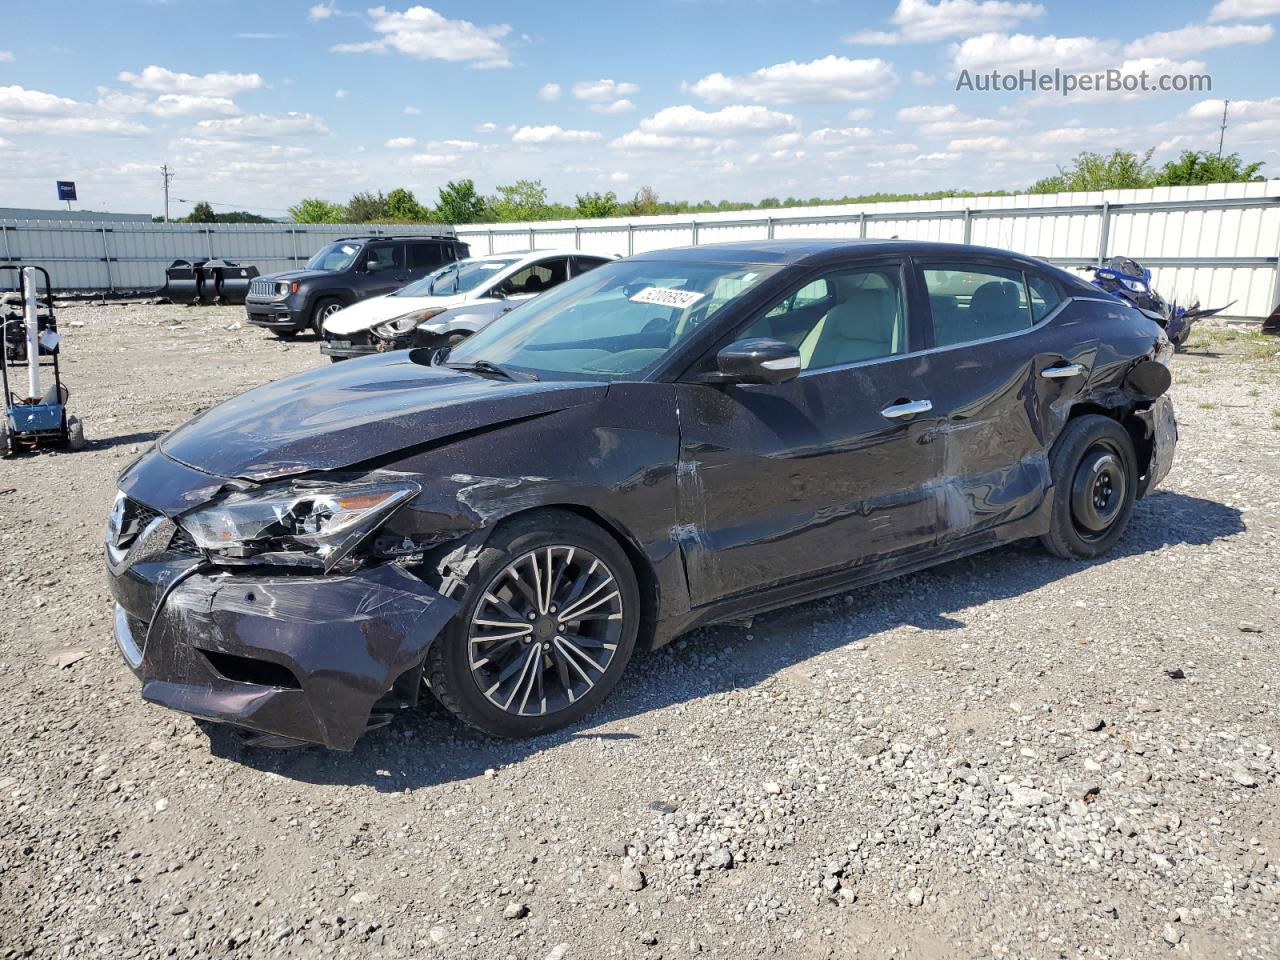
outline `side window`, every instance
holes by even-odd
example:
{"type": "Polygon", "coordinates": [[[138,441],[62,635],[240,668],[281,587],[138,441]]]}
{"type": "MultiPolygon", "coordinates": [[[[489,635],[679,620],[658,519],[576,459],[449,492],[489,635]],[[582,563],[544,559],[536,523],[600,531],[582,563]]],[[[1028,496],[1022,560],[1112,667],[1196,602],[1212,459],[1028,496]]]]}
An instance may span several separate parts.
{"type": "Polygon", "coordinates": [[[1031,273],[1027,273],[1026,277],[1030,300],[1032,323],[1038,323],[1060,303],[1061,298],[1054,286],[1047,278],[1031,273]]]}
{"type": "Polygon", "coordinates": [[[417,271],[431,270],[446,262],[446,245],[429,241],[428,243],[410,243],[408,249],[409,269],[417,271]]]}
{"type": "Polygon", "coordinates": [[[559,257],[545,260],[529,265],[506,279],[499,288],[504,295],[535,295],[562,283],[567,277],[568,257],[559,257]]]}
{"type": "Polygon", "coordinates": [[[1032,322],[1022,272],[995,266],[957,263],[923,263],[921,269],[930,304],[935,346],[944,346],[989,338],[1028,328],[1032,322]]]}
{"type": "Polygon", "coordinates": [[[585,273],[610,261],[604,258],[585,256],[577,256],[573,258],[573,270],[575,276],[585,273]]]}
{"type": "Polygon", "coordinates": [[[906,311],[900,270],[897,266],[838,271],[821,277],[783,298],[740,334],[740,338],[761,337],[783,340],[798,347],[803,370],[817,370],[905,353],[907,349],[906,311]]]}
{"type": "Polygon", "coordinates": [[[383,270],[388,270],[402,267],[404,262],[404,248],[402,244],[374,244],[368,248],[365,259],[366,263],[372,261],[377,261],[383,270]]]}

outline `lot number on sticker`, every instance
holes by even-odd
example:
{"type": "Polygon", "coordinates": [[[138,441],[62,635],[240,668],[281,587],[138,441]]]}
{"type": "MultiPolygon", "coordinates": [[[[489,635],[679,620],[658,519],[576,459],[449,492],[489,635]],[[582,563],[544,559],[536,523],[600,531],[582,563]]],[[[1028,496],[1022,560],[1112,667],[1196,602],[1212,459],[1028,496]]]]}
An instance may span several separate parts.
{"type": "Polygon", "coordinates": [[[700,292],[660,287],[648,287],[636,293],[629,298],[632,302],[645,303],[681,309],[686,309],[701,300],[706,294],[700,292]]]}

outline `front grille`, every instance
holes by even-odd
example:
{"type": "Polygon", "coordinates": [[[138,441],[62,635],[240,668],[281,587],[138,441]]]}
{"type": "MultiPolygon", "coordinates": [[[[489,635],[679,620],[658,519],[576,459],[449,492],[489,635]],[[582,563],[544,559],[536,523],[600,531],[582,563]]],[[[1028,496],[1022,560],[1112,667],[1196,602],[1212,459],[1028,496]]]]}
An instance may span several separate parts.
{"type": "Polygon", "coordinates": [[[168,552],[185,556],[201,556],[203,552],[197,545],[191,536],[181,526],[177,526],[169,543],[168,552]]]}
{"type": "Polygon", "coordinates": [[[258,278],[251,281],[249,291],[249,295],[254,297],[263,299],[276,297],[277,293],[276,282],[271,280],[263,279],[258,278]]]}

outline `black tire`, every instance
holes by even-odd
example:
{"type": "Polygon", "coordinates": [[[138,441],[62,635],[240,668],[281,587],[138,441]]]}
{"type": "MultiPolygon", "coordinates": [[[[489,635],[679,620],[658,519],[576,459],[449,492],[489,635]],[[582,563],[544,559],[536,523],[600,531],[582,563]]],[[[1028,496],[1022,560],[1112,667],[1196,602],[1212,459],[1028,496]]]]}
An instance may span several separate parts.
{"type": "Polygon", "coordinates": [[[1040,538],[1043,547],[1058,557],[1090,559],[1108,552],[1123,534],[1131,518],[1138,482],[1136,455],[1129,433],[1113,419],[1099,415],[1086,415],[1068,421],[1050,454],[1053,499],[1050,530],[1040,538]]]}
{"type": "MultiPolygon", "coordinates": [[[[462,721],[490,735],[515,739],[539,735],[570,725],[594,710],[614,688],[634,651],[640,620],[640,596],[635,574],[624,551],[606,531],[570,512],[544,510],[521,516],[498,526],[454,595],[462,606],[431,647],[424,667],[426,679],[439,701],[462,721]],[[591,615],[557,624],[556,605],[548,604],[549,614],[523,613],[524,606],[535,609],[531,599],[536,578],[531,565],[550,555],[554,573],[545,592],[566,604],[558,617],[575,609],[591,615]],[[524,627],[530,615],[537,617],[526,635],[493,633],[494,640],[482,639],[489,630],[502,630],[501,626],[474,626],[474,619],[490,625],[513,621],[524,627]],[[528,581],[523,596],[509,577],[518,567],[528,581]],[[597,569],[578,587],[589,558],[604,566],[605,574],[597,569]],[[490,620],[494,596],[502,606],[501,620],[490,620]],[[507,709],[497,702],[511,691],[507,709]],[[506,671],[519,671],[491,686],[506,671]],[[583,660],[579,642],[592,652],[583,660]],[[569,668],[575,660],[581,664],[576,673],[569,668]],[[472,647],[477,651],[473,669],[472,647]]],[[[545,591],[537,589],[539,604],[545,591]]]]}
{"type": "Polygon", "coordinates": [[[312,331],[318,336],[323,337],[323,323],[326,318],[344,308],[344,304],[340,300],[330,297],[319,298],[313,308],[309,324],[312,331]]]}

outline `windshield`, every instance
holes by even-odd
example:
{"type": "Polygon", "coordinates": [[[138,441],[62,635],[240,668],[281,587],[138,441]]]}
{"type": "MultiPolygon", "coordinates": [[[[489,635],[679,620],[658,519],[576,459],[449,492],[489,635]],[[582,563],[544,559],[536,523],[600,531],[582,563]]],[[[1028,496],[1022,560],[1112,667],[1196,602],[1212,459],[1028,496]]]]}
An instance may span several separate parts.
{"type": "Polygon", "coordinates": [[[306,265],[307,269],[334,272],[340,272],[346,270],[356,258],[361,248],[361,244],[348,242],[335,242],[324,247],[309,260],[306,265]]]}
{"type": "Polygon", "coordinates": [[[520,257],[493,259],[471,259],[448,264],[391,295],[397,296],[418,297],[469,292],[495,278],[500,271],[518,262],[520,257]]]}
{"type": "Polygon", "coordinates": [[[778,267],[683,261],[621,261],[609,263],[567,282],[505,314],[449,352],[449,364],[484,361],[532,373],[544,379],[613,380],[640,377],[656,367],[668,353],[726,305],[775,272],[778,267]]]}

